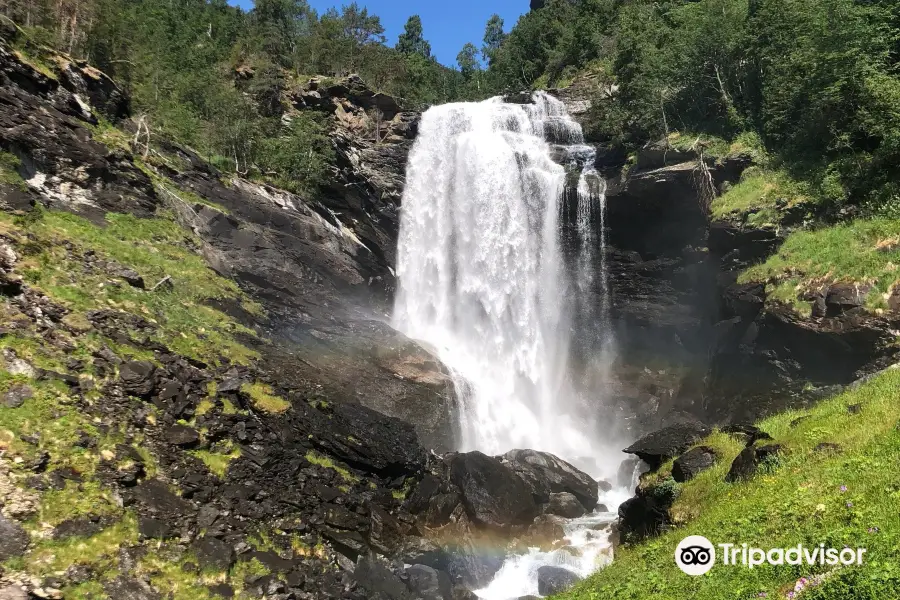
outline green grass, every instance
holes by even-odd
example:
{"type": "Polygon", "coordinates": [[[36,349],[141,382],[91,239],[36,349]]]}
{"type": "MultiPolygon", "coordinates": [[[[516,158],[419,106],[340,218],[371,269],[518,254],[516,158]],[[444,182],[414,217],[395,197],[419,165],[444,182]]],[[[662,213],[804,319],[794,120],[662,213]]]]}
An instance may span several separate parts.
{"type": "Polygon", "coordinates": [[[801,184],[793,180],[783,171],[772,171],[757,167],[750,167],[744,173],[739,182],[713,201],[710,208],[713,219],[746,219],[747,223],[754,226],[776,226],[782,219],[782,210],[810,202],[810,196],[806,194],[801,184]]]}
{"type": "Polygon", "coordinates": [[[89,565],[96,571],[102,572],[115,567],[119,550],[123,547],[136,544],[138,536],[136,516],[126,513],[120,521],[90,537],[74,537],[61,540],[42,540],[37,542],[33,550],[24,557],[24,564],[11,566],[21,566],[24,571],[33,575],[44,576],[65,570],[74,565],[89,565]]]}
{"type": "Polygon", "coordinates": [[[106,227],[99,227],[83,218],[63,212],[45,211],[42,216],[26,226],[29,233],[39,238],[40,251],[25,258],[20,266],[27,282],[74,310],[83,311],[104,307],[131,312],[158,325],[153,337],[181,354],[214,363],[223,355],[234,362],[245,364],[257,357],[257,353],[236,342],[235,333],[253,335],[253,331],[240,325],[223,313],[206,305],[210,299],[242,299],[243,295],[234,282],[216,275],[195,251],[200,243],[173,220],[166,218],[143,219],[123,214],[108,214],[106,227]],[[150,287],[167,276],[171,277],[173,288],[154,291],[136,289],[126,284],[110,286],[108,274],[86,272],[80,260],[69,256],[62,244],[65,240],[84,250],[92,249],[99,255],[136,270],[150,287]]]}
{"type": "Polygon", "coordinates": [[[886,294],[900,278],[900,221],[888,219],[862,220],[791,234],[778,252],[763,263],[750,268],[741,275],[740,282],[767,281],[770,299],[791,303],[800,303],[799,298],[806,292],[839,282],[871,286],[867,304],[870,308],[877,309],[886,307],[886,294]]]}
{"type": "Polygon", "coordinates": [[[12,185],[24,190],[26,187],[25,183],[18,171],[21,165],[20,160],[12,153],[0,150],[0,184],[12,185]]]}
{"type": "Polygon", "coordinates": [[[291,403],[274,394],[272,387],[266,384],[255,382],[241,385],[241,392],[250,397],[254,405],[257,409],[267,413],[278,414],[285,412],[291,408],[291,403]]]}
{"type": "MultiPolygon", "coordinates": [[[[752,570],[718,564],[706,576],[690,577],[676,568],[673,554],[679,541],[689,535],[705,535],[714,543],[747,543],[764,549],[825,543],[827,547],[866,547],[866,560],[861,567],[841,567],[807,597],[834,600],[879,600],[900,598],[900,511],[900,470],[896,469],[900,455],[900,402],[900,369],[895,369],[856,390],[825,401],[807,411],[791,411],[764,420],[758,425],[787,447],[777,466],[744,483],[725,484],[724,476],[741,446],[718,433],[702,443],[715,446],[724,453],[717,465],[681,487],[681,495],[671,511],[687,522],[658,538],[620,549],[614,563],[559,597],[569,600],[669,600],[688,597],[695,600],[750,599],[765,593],[767,598],[784,598],[799,578],[822,574],[833,566],[762,566],[752,570]],[[843,451],[836,454],[815,453],[814,447],[821,442],[838,443],[843,451]],[[862,413],[852,416],[845,407],[861,402],[862,413]],[[808,417],[793,429],[789,424],[800,415],[808,417]]],[[[666,477],[665,466],[657,478],[666,477]]]]}
{"type": "Polygon", "coordinates": [[[204,450],[191,451],[190,453],[202,461],[212,473],[221,478],[225,477],[230,462],[240,457],[241,453],[240,449],[232,446],[228,452],[215,452],[204,450]]]}
{"type": "Polygon", "coordinates": [[[319,454],[313,451],[311,451],[306,454],[306,459],[311,463],[322,467],[331,469],[335,471],[346,481],[352,484],[360,481],[360,478],[349,471],[345,466],[335,462],[330,458],[319,454]]]}

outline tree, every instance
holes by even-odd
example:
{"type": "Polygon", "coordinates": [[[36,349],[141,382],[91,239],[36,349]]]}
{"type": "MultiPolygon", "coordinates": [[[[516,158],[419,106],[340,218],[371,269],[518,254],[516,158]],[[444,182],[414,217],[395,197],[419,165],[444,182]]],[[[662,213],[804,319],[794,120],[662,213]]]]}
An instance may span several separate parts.
{"type": "Polygon", "coordinates": [[[457,63],[464,78],[467,82],[480,67],[477,56],[478,50],[471,42],[465,44],[457,56],[457,63]]]}
{"type": "Polygon", "coordinates": [[[385,43],[384,29],[378,16],[369,14],[367,8],[361,8],[354,2],[347,6],[344,6],[340,19],[343,35],[349,42],[349,67],[351,71],[356,67],[358,58],[361,51],[366,45],[381,44],[385,43]]]}
{"type": "Polygon", "coordinates": [[[504,24],[504,20],[497,14],[493,14],[488,21],[486,25],[482,49],[482,55],[490,67],[493,63],[496,55],[507,35],[503,32],[504,24]]]}
{"type": "Polygon", "coordinates": [[[396,49],[403,54],[419,54],[426,58],[431,58],[431,47],[429,42],[424,39],[423,34],[423,26],[419,15],[412,15],[407,21],[404,32],[399,37],[396,49]]]}

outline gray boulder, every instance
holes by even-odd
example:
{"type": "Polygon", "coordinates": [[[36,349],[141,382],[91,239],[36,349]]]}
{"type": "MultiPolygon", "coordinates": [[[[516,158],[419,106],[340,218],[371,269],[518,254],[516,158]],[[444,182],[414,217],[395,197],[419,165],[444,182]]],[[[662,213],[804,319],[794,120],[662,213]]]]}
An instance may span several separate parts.
{"type": "Polygon", "coordinates": [[[463,504],[469,517],[477,524],[494,528],[506,528],[510,526],[530,523],[539,512],[529,488],[519,475],[498,460],[476,451],[457,455],[451,458],[450,473],[451,482],[459,488],[463,504]]]}
{"type": "Polygon", "coordinates": [[[574,495],[567,492],[555,493],[550,494],[550,500],[544,509],[544,512],[551,515],[556,515],[564,518],[571,519],[577,518],[582,516],[586,513],[585,509],[574,495]]]}
{"type": "Polygon", "coordinates": [[[598,484],[594,479],[567,462],[550,453],[531,450],[511,450],[500,458],[525,481],[538,503],[544,504],[550,501],[550,494],[565,492],[573,494],[587,511],[593,510],[598,500],[598,484]]]}
{"type": "Polygon", "coordinates": [[[543,566],[538,569],[538,590],[540,595],[545,596],[551,596],[562,592],[569,588],[582,579],[579,575],[565,568],[553,566],[543,566]]]}

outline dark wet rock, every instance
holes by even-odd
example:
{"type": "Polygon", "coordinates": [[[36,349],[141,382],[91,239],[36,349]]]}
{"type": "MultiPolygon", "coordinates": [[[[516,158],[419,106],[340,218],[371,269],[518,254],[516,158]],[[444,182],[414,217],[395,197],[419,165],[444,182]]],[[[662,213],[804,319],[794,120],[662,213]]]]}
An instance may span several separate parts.
{"type": "Polygon", "coordinates": [[[626,539],[637,541],[656,535],[666,530],[670,522],[668,511],[671,504],[651,496],[638,495],[621,504],[618,510],[620,531],[626,539]]]}
{"type": "Polygon", "coordinates": [[[575,496],[586,510],[593,510],[598,498],[598,483],[592,478],[565,461],[550,453],[531,450],[512,450],[501,457],[505,464],[524,480],[538,503],[549,502],[551,493],[567,492],[575,496]]]}
{"type": "Polygon", "coordinates": [[[344,462],[368,472],[392,477],[418,474],[425,465],[426,452],[419,442],[414,429],[410,424],[359,405],[351,404],[336,404],[318,408],[301,402],[288,416],[294,427],[284,432],[301,445],[313,444],[317,449],[344,462]]]}
{"type": "Polygon", "coordinates": [[[166,539],[173,536],[172,529],[168,522],[150,517],[141,516],[138,520],[138,530],[141,537],[149,539],[166,539]]]}
{"type": "Polygon", "coordinates": [[[222,598],[229,599],[235,597],[235,592],[233,588],[229,585],[224,583],[208,586],[209,591],[213,594],[222,598]]]}
{"type": "Polygon", "coordinates": [[[728,473],[725,479],[726,482],[735,482],[752,478],[756,473],[758,466],[758,461],[755,447],[746,447],[734,460],[728,473]]]}
{"type": "Polygon", "coordinates": [[[414,597],[403,582],[396,576],[386,564],[374,558],[362,557],[357,562],[353,577],[357,584],[369,593],[368,598],[384,600],[412,600],[414,597]]]}
{"type": "Polygon", "coordinates": [[[676,459],[673,463],[672,473],[673,479],[677,482],[682,483],[691,480],[701,472],[713,466],[717,459],[717,453],[713,448],[706,446],[700,446],[690,450],[676,459]]]}
{"type": "Polygon", "coordinates": [[[182,516],[193,512],[193,508],[190,503],[174,494],[163,481],[152,479],[143,482],[134,488],[133,496],[137,503],[151,513],[165,520],[172,521],[182,516]]]}
{"type": "Polygon", "coordinates": [[[115,276],[119,277],[133,287],[140,289],[145,289],[145,283],[142,277],[135,270],[128,268],[119,268],[114,272],[115,276]]]}
{"type": "Polygon", "coordinates": [[[18,524],[0,515],[0,563],[12,558],[21,556],[27,548],[29,541],[29,537],[26,531],[18,524]]]}
{"type": "Polygon", "coordinates": [[[30,386],[17,384],[10,387],[3,395],[3,402],[7,408],[17,408],[23,405],[28,400],[34,397],[34,391],[30,386]]]}
{"type": "Polygon", "coordinates": [[[154,376],[156,368],[153,363],[146,361],[130,361],[120,365],[120,380],[126,393],[142,398],[148,398],[154,389],[154,376]]]}
{"type": "Polygon", "coordinates": [[[759,447],[747,447],[735,458],[727,475],[725,481],[731,483],[752,478],[757,472],[761,464],[772,460],[783,452],[783,446],[776,444],[759,447]]]}
{"type": "Polygon", "coordinates": [[[513,525],[530,523],[538,513],[530,488],[513,470],[496,459],[476,451],[453,456],[450,463],[450,479],[459,488],[463,504],[469,516],[475,523],[494,528],[505,528],[513,525]]]}
{"type": "Polygon", "coordinates": [[[115,522],[116,518],[95,516],[86,516],[73,519],[67,520],[59,524],[53,531],[52,535],[54,539],[63,539],[71,537],[89,537],[98,533],[115,522]]]}
{"type": "Polygon", "coordinates": [[[161,600],[162,596],[141,580],[123,576],[117,578],[104,584],[104,589],[110,598],[114,598],[117,600],[161,600]]]}
{"type": "Polygon", "coordinates": [[[369,545],[374,549],[384,555],[389,555],[401,545],[407,528],[403,527],[395,518],[377,504],[371,503],[369,507],[369,545]]]}
{"type": "Polygon", "coordinates": [[[185,425],[175,424],[166,429],[164,436],[167,442],[173,445],[184,447],[194,447],[200,440],[200,434],[194,429],[185,425]]]}
{"type": "Polygon", "coordinates": [[[425,565],[413,565],[404,569],[407,579],[406,583],[415,598],[423,600],[453,600],[453,593],[451,580],[446,573],[425,565]]]}
{"type": "Polygon", "coordinates": [[[538,591],[543,596],[555,595],[562,592],[576,584],[582,578],[577,574],[564,568],[545,565],[538,568],[538,591]]]}
{"type": "Polygon", "coordinates": [[[229,544],[219,539],[212,537],[206,536],[195,540],[192,546],[192,549],[200,566],[207,569],[213,569],[217,571],[227,571],[234,564],[235,558],[234,548],[229,544]]]}
{"type": "Polygon", "coordinates": [[[434,568],[440,570],[446,569],[451,559],[450,551],[437,545],[436,543],[420,536],[411,535],[404,538],[403,542],[394,554],[408,564],[423,564],[434,568]]]}
{"type": "Polygon", "coordinates": [[[571,519],[580,517],[587,513],[585,509],[575,496],[567,492],[551,493],[549,502],[544,508],[545,513],[571,519]]]}
{"type": "Polygon", "coordinates": [[[842,315],[850,311],[861,308],[865,303],[867,297],[872,288],[871,286],[861,286],[850,284],[834,284],[829,288],[825,297],[826,313],[825,317],[833,317],[842,315]]]}
{"type": "Polygon", "coordinates": [[[652,471],[658,469],[663,462],[682,453],[695,443],[711,432],[707,427],[699,423],[681,422],[669,426],[645,436],[624,450],[624,452],[636,455],[650,466],[652,471]]]}
{"type": "Polygon", "coordinates": [[[453,554],[447,567],[447,572],[455,583],[471,590],[479,589],[488,585],[495,575],[501,568],[506,557],[505,551],[498,549],[481,547],[483,548],[458,548],[453,554]]]}

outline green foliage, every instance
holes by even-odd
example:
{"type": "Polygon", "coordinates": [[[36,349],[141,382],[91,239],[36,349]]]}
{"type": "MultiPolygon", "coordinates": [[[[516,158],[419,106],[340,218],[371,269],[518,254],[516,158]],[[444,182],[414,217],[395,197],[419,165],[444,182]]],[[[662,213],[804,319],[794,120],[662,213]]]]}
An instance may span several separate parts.
{"type": "Polygon", "coordinates": [[[25,184],[19,172],[20,162],[17,156],[11,153],[0,150],[0,184],[13,185],[17,187],[24,188],[25,184]]]}
{"type": "Polygon", "coordinates": [[[299,192],[312,190],[317,186],[325,183],[328,169],[334,158],[331,142],[325,132],[324,118],[317,113],[301,112],[291,116],[289,122],[277,135],[263,139],[259,155],[259,164],[264,174],[268,175],[280,187],[299,192]]]}
{"type": "Polygon", "coordinates": [[[900,449],[900,405],[895,401],[900,389],[900,369],[894,369],[856,390],[825,401],[806,412],[792,411],[767,419],[757,424],[787,448],[777,469],[761,473],[747,482],[725,484],[724,475],[744,444],[719,432],[699,443],[713,447],[722,455],[714,466],[683,485],[672,511],[678,526],[661,537],[617,549],[615,562],[559,597],[564,600],[590,600],[612,598],[627,600],[668,600],[675,598],[718,600],[725,598],[785,598],[800,578],[823,574],[835,568],[828,566],[763,566],[752,569],[717,565],[704,577],[690,577],[678,571],[672,556],[678,542],[688,535],[704,535],[714,543],[747,543],[764,549],[796,546],[863,547],[868,549],[863,566],[844,567],[830,574],[823,583],[804,592],[800,598],[828,599],[895,598],[900,581],[895,552],[900,544],[900,520],[895,506],[900,494],[900,472],[893,468],[900,449]],[[824,442],[840,444],[841,452],[823,455],[814,448],[824,442]],[[862,413],[851,416],[846,407],[851,404],[862,404],[862,413]],[[790,425],[799,416],[807,417],[797,426],[790,425]]]}
{"type": "Polygon", "coordinates": [[[413,15],[408,20],[405,26],[404,32],[399,37],[396,49],[403,54],[418,54],[426,58],[431,58],[431,47],[429,42],[424,39],[422,22],[419,15],[413,15]]]}
{"type": "Polygon", "coordinates": [[[486,25],[483,39],[482,52],[483,59],[492,67],[496,55],[504,41],[506,37],[504,30],[504,21],[499,15],[495,13],[489,19],[486,25]]]}

